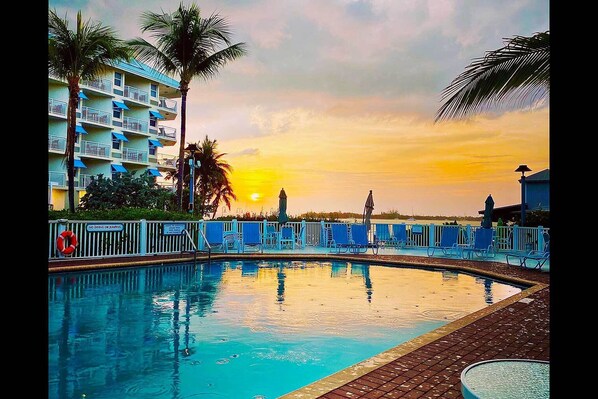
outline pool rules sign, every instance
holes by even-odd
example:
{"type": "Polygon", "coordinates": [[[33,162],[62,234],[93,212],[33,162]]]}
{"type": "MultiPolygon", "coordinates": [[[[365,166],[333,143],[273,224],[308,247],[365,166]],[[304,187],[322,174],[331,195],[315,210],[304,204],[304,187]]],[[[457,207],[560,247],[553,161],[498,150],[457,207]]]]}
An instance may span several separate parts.
{"type": "Polygon", "coordinates": [[[89,225],[88,223],[86,228],[87,232],[119,232],[123,231],[124,227],[122,223],[90,223],[89,225]]]}

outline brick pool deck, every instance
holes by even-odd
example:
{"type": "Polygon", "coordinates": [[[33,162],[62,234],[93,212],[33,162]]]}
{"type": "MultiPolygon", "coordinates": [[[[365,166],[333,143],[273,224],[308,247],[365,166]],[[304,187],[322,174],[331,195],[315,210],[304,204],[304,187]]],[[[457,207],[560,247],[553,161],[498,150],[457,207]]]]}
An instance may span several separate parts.
{"type": "MultiPolygon", "coordinates": [[[[497,262],[481,262],[452,259],[394,255],[385,256],[363,255],[311,255],[247,254],[221,255],[212,255],[212,259],[253,259],[257,258],[330,260],[339,259],[350,261],[354,260],[395,265],[412,265],[420,267],[440,267],[465,271],[526,284],[531,287],[511,297],[462,318],[307,386],[280,397],[286,399],[296,399],[319,398],[323,399],[390,398],[422,399],[427,398],[461,398],[460,374],[465,367],[478,361],[503,358],[550,360],[550,273],[510,266],[497,262]]],[[[70,260],[48,261],[49,272],[92,269],[123,266],[123,259],[110,259],[70,260]]],[[[126,258],[127,266],[178,262],[194,259],[188,255],[175,255],[126,258]]]]}

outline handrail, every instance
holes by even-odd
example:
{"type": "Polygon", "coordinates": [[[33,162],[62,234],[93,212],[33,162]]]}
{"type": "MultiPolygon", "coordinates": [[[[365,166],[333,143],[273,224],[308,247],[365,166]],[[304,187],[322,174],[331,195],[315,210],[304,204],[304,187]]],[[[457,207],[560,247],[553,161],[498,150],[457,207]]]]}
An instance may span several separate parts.
{"type": "Polygon", "coordinates": [[[207,238],[204,233],[202,228],[199,228],[198,230],[204,241],[204,242],[208,249],[208,263],[210,263],[211,259],[211,246],[208,241],[207,238]]]}

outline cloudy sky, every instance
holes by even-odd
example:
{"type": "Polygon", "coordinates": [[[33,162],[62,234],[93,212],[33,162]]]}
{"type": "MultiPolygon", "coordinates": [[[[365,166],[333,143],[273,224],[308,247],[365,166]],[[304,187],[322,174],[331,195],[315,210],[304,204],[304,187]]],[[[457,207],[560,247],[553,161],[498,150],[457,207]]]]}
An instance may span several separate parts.
{"type": "MultiPolygon", "coordinates": [[[[205,135],[218,140],[219,147],[233,167],[232,180],[238,200],[231,209],[232,214],[242,210],[269,212],[277,207],[279,190],[285,187],[290,215],[310,211],[362,211],[369,190],[373,190],[376,213],[393,209],[405,214],[476,215],[490,193],[499,207],[519,202],[518,164],[526,164],[535,172],[549,167],[549,106],[543,103],[526,110],[501,110],[462,121],[432,123],[440,103],[440,93],[472,60],[504,45],[503,38],[549,30],[549,0],[504,0],[500,1],[456,0],[214,0],[197,2],[205,16],[215,12],[227,18],[234,31],[234,42],[246,42],[250,54],[226,66],[214,80],[192,82],[188,100],[187,142],[202,140],[205,135]]],[[[72,18],[80,8],[84,16],[114,27],[123,39],[139,36],[139,16],[144,10],[172,12],[180,1],[162,0],[49,0],[50,7],[72,18]]],[[[176,155],[178,146],[164,150],[176,155]]],[[[171,125],[179,126],[179,118],[171,125]]]]}

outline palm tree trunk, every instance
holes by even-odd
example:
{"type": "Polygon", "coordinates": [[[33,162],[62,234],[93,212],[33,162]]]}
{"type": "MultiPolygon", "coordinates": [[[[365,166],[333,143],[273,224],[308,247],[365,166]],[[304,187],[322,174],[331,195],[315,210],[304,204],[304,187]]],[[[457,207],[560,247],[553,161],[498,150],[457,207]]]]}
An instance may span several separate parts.
{"type": "Polygon", "coordinates": [[[69,210],[71,213],[75,213],[75,205],[74,158],[74,152],[76,133],[76,111],[79,99],[79,91],[78,78],[77,80],[69,81],[69,100],[67,114],[67,129],[66,152],[68,183],[68,194],[69,210]]]}
{"type": "Polygon", "coordinates": [[[182,95],[181,106],[181,131],[180,136],[179,159],[177,182],[177,193],[179,205],[179,211],[183,212],[183,187],[185,159],[186,118],[186,107],[187,93],[189,89],[186,84],[181,83],[180,90],[182,95]]]}

